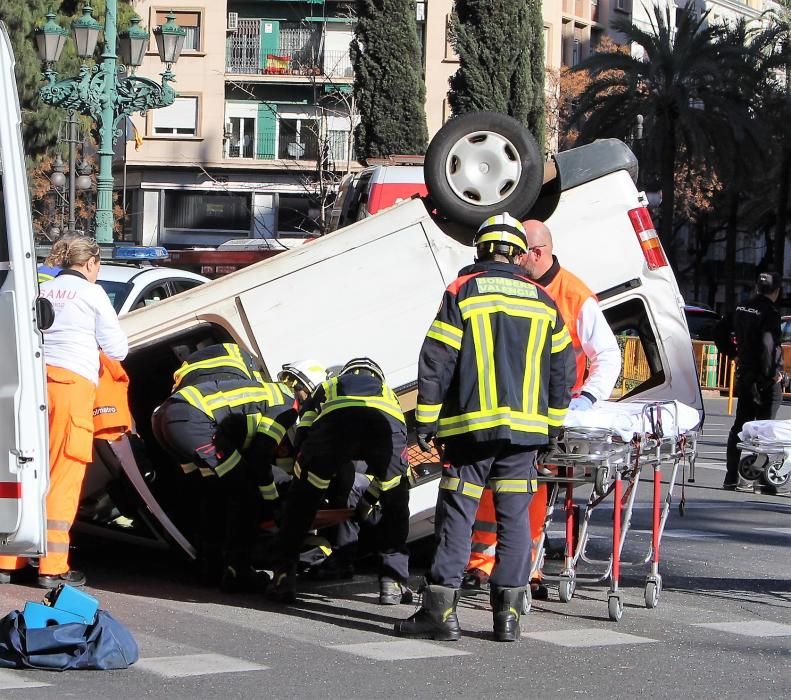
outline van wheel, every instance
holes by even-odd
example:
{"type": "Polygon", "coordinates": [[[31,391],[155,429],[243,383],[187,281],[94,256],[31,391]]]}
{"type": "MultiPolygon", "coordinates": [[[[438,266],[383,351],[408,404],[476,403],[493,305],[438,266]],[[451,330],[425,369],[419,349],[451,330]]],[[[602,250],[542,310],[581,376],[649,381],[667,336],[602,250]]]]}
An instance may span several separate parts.
{"type": "Polygon", "coordinates": [[[476,228],[488,217],[506,212],[519,219],[526,217],[536,200],[543,182],[543,162],[538,144],[530,132],[518,121],[504,114],[492,112],[475,112],[453,118],[440,129],[429,144],[424,163],[424,171],[427,190],[439,214],[456,223],[476,228]]]}

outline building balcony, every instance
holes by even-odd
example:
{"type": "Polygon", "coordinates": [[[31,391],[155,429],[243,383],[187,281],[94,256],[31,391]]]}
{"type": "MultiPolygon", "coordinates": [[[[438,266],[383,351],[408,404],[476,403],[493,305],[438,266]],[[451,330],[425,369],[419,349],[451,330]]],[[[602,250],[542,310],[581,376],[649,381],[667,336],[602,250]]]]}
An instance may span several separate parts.
{"type": "Polygon", "coordinates": [[[258,75],[258,79],[282,82],[352,82],[353,70],[348,45],[351,40],[351,26],[346,24],[337,25],[314,22],[312,27],[301,23],[291,23],[257,19],[240,19],[236,30],[228,35],[226,57],[226,73],[230,75],[244,75],[248,79],[258,75]]]}
{"type": "Polygon", "coordinates": [[[322,157],[325,162],[325,167],[330,170],[342,168],[346,165],[349,141],[349,132],[339,131],[329,131],[323,138],[310,127],[303,127],[299,131],[283,128],[276,130],[265,130],[253,135],[247,134],[241,140],[236,133],[227,141],[225,157],[230,160],[274,161],[295,161],[304,165],[313,167],[322,157]]]}

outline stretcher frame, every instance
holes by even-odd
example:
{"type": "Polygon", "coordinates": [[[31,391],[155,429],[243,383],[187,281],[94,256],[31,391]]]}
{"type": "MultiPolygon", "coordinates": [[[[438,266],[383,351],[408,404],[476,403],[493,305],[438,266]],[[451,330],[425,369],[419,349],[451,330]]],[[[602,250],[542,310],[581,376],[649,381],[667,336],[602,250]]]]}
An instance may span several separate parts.
{"type": "Polygon", "coordinates": [[[658,401],[645,404],[640,415],[641,431],[626,442],[615,431],[605,428],[565,428],[559,441],[559,449],[545,456],[538,479],[549,486],[548,503],[543,530],[536,547],[537,554],[532,565],[531,580],[543,569],[546,529],[552,520],[560,490],[564,487],[563,509],[565,524],[565,542],[563,566],[559,576],[544,576],[544,580],[557,581],[560,600],[565,603],[572,599],[578,582],[594,584],[609,580],[608,615],[612,621],[619,621],[623,613],[623,594],[619,587],[622,567],[649,567],[644,590],[645,606],[650,609],[658,606],[663,581],[659,569],[661,540],[669,513],[679,466],[685,460],[693,467],[697,446],[697,431],[664,432],[661,420],[663,408],[672,412],[674,425],[678,425],[678,407],[674,401],[658,401]],[[647,467],[653,470],[651,540],[646,555],[638,560],[625,562],[620,559],[631,522],[633,507],[642,473],[647,467]],[[591,518],[596,508],[613,494],[611,553],[608,559],[594,559],[587,554],[591,518]],[[583,510],[579,536],[575,537],[578,508],[573,499],[574,488],[582,484],[592,484],[592,489],[583,510]],[[577,565],[581,562],[605,567],[600,575],[577,576],[577,565]],[[670,478],[663,497],[661,478],[664,466],[670,468],[670,478]]]}
{"type": "Polygon", "coordinates": [[[743,452],[740,458],[738,470],[741,477],[750,482],[756,482],[763,476],[767,484],[777,487],[785,485],[791,478],[791,457],[788,457],[791,443],[774,440],[769,440],[753,437],[746,441],[740,441],[736,446],[743,452]],[[755,457],[751,462],[743,456],[745,452],[755,457]]]}

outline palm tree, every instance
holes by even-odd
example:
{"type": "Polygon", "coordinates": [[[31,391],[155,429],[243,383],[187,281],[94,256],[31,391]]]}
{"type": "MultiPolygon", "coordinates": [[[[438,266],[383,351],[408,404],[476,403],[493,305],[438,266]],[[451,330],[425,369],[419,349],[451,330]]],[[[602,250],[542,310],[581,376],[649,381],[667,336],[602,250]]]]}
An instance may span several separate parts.
{"type": "Polygon", "coordinates": [[[727,146],[754,140],[751,100],[745,88],[755,79],[747,48],[723,40],[723,27],[708,25],[708,13],[698,17],[689,3],[675,25],[670,7],[654,5],[649,32],[625,20],[616,20],[612,27],[623,34],[632,46],[632,54],[615,51],[594,54],[576,68],[590,72],[592,80],[580,97],[573,119],[579,123],[582,142],[608,136],[627,138],[640,114],[643,119],[645,141],[641,146],[644,167],[653,170],[661,190],[660,235],[671,253],[675,206],[674,174],[681,158],[705,166],[713,165],[719,156],[737,150],[727,146]]]}

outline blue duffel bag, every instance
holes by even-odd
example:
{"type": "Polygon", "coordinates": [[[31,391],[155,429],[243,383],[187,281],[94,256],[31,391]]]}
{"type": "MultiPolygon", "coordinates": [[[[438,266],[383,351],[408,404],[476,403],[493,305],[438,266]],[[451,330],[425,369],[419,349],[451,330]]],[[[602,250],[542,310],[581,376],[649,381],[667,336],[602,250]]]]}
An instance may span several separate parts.
{"type": "Polygon", "coordinates": [[[70,623],[32,629],[27,628],[22,614],[18,611],[13,611],[0,620],[0,668],[28,668],[59,671],[76,669],[97,670],[125,669],[138,660],[139,653],[137,644],[129,631],[106,611],[99,609],[93,624],[70,623]]]}

